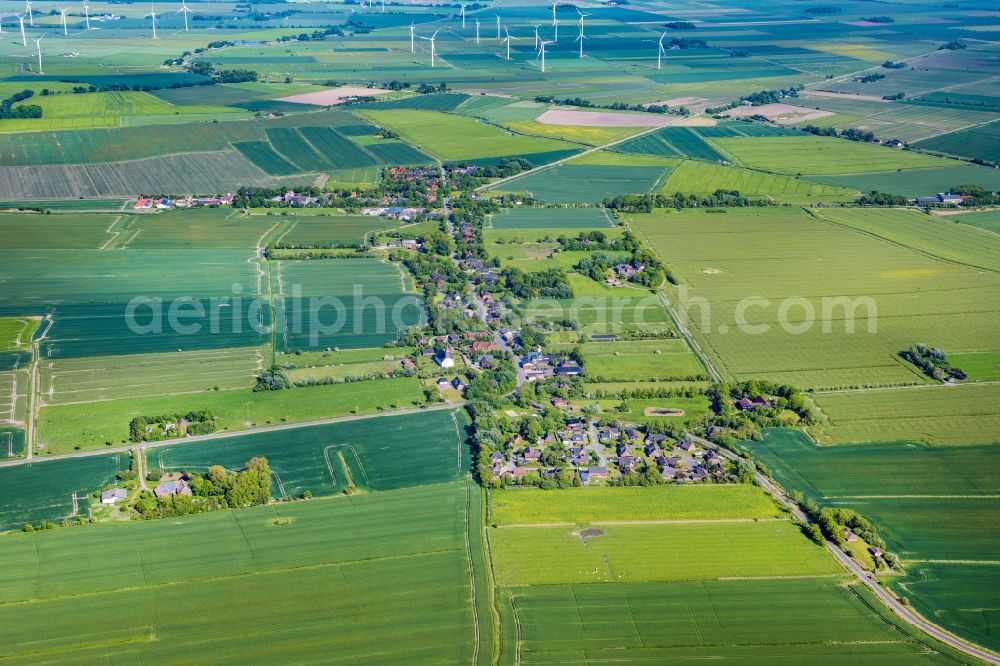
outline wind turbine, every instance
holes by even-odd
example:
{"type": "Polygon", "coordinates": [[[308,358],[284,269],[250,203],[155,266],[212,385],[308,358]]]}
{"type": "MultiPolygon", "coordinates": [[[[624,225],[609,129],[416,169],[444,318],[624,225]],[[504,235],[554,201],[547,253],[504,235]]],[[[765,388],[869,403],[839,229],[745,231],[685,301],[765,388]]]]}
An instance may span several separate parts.
{"type": "Polygon", "coordinates": [[[151,18],[152,28],[152,38],[157,40],[156,27],[157,23],[156,18],[155,7],[151,4],[151,12],[142,18],[151,18]]]}
{"type": "Polygon", "coordinates": [[[435,45],[435,39],[440,29],[437,29],[430,38],[426,37],[420,36],[420,38],[425,40],[430,41],[431,51],[430,50],[431,58],[431,67],[433,68],[435,65],[435,58],[436,54],[435,45]]]}
{"type": "Polygon", "coordinates": [[[26,47],[26,39],[24,27],[24,14],[17,17],[20,25],[20,29],[22,40],[22,45],[26,47]]]}
{"type": "Polygon", "coordinates": [[[64,35],[68,35],[66,20],[66,14],[67,8],[58,8],[61,16],[61,23],[64,31],[64,35]]]}
{"type": "Polygon", "coordinates": [[[33,27],[33,18],[31,2],[30,0],[26,0],[26,13],[28,17],[30,26],[33,27]]]}
{"type": "Polygon", "coordinates": [[[381,10],[380,8],[381,13],[385,13],[385,0],[381,0],[381,10]]]}
{"type": "Polygon", "coordinates": [[[414,33],[415,29],[415,25],[411,22],[411,26],[409,27],[410,33],[410,38],[411,54],[415,52],[414,33]]]}
{"type": "Polygon", "coordinates": [[[42,69],[42,55],[40,47],[40,43],[44,37],[44,34],[36,40],[36,45],[38,61],[38,74],[43,75],[44,73],[42,69]]]}
{"type": "Polygon", "coordinates": [[[479,45],[480,41],[480,19],[477,17],[475,21],[476,31],[476,42],[477,46],[479,45]]]}
{"type": "Polygon", "coordinates": [[[461,10],[460,14],[461,14],[462,27],[463,31],[466,27],[465,18],[465,9],[466,5],[464,3],[460,3],[461,10]]]}
{"type": "Polygon", "coordinates": [[[575,41],[579,41],[579,58],[584,58],[583,48],[586,37],[584,33],[584,17],[587,16],[580,12],[579,25],[579,34],[575,41]]]}
{"type": "Polygon", "coordinates": [[[658,45],[657,70],[661,69],[661,64],[662,56],[666,53],[663,45],[663,41],[667,35],[666,31],[661,35],[658,45]]]}
{"type": "Polygon", "coordinates": [[[501,39],[500,30],[501,23],[500,18],[498,15],[494,15],[496,16],[497,32],[497,39],[499,40],[501,39]]]}
{"type": "Polygon", "coordinates": [[[539,54],[541,58],[541,72],[544,73],[545,71],[545,45],[554,43],[552,41],[548,41],[540,40],[539,44],[540,48],[539,54]]]}
{"type": "Polygon", "coordinates": [[[504,31],[507,37],[500,43],[506,42],[506,60],[510,61],[510,44],[512,40],[516,40],[517,38],[510,35],[508,30],[506,26],[504,26],[504,31]]]}
{"type": "Polygon", "coordinates": [[[192,12],[186,5],[186,0],[182,0],[182,7],[175,13],[183,13],[184,17],[184,31],[187,32],[188,30],[188,14],[192,12]]]}
{"type": "Polygon", "coordinates": [[[85,13],[86,31],[91,29],[89,21],[89,8],[88,4],[84,1],[83,8],[85,13]]]}
{"type": "Polygon", "coordinates": [[[559,22],[556,14],[557,0],[553,0],[552,5],[552,25],[554,29],[554,37],[553,41],[558,41],[558,26],[559,22]]]}
{"type": "Polygon", "coordinates": [[[533,24],[534,32],[534,50],[538,50],[539,35],[538,31],[542,24],[533,24]]]}

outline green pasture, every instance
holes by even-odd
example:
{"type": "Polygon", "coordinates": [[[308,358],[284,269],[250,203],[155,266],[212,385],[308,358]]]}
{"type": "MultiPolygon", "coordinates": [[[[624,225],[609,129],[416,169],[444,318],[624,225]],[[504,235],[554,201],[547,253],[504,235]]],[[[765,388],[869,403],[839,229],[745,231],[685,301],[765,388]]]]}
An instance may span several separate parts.
{"type": "Polygon", "coordinates": [[[167,521],[109,523],[28,535],[12,534],[0,540],[6,568],[3,588],[4,658],[34,661],[43,646],[47,661],[71,663],[139,659],[146,663],[171,663],[181,654],[220,654],[241,662],[271,659],[288,662],[314,659],[318,651],[361,662],[378,653],[379,662],[424,662],[473,663],[478,647],[464,520],[469,499],[464,485],[447,484],[392,492],[188,516],[167,521]],[[80,552],[103,552],[116,563],[98,570],[80,552]],[[210,557],[204,548],[164,548],[164,543],[212,544],[210,557]],[[40,647],[36,622],[51,628],[40,647]],[[349,630],[332,630],[349,617],[349,630]],[[243,609],[234,613],[236,597],[243,609]]]}
{"type": "Polygon", "coordinates": [[[948,354],[949,362],[967,373],[970,381],[1000,381],[1000,352],[993,351],[989,352],[964,352],[948,354]]]}
{"type": "Polygon", "coordinates": [[[705,162],[685,161],[674,169],[662,188],[662,193],[711,194],[718,190],[737,191],[744,196],[755,197],[770,197],[778,201],[793,203],[816,203],[854,200],[856,195],[854,191],[780,175],[705,162]]]}
{"type": "Polygon", "coordinates": [[[1000,273],[1000,236],[966,225],[955,224],[943,217],[935,216],[912,210],[878,209],[874,210],[854,209],[831,209],[818,212],[822,218],[887,240],[945,260],[1000,273]]]}
{"type": "Polygon", "coordinates": [[[797,137],[769,137],[725,138],[713,139],[714,143],[741,164],[781,174],[845,174],[886,171],[892,169],[907,169],[942,166],[955,166],[954,162],[941,158],[869,144],[828,137],[801,136],[797,137]]]}
{"type": "Polygon", "coordinates": [[[293,499],[307,490],[317,496],[331,495],[342,492],[352,485],[364,491],[379,491],[458,480],[468,456],[464,455],[467,420],[463,412],[439,410],[407,415],[366,419],[266,433],[242,435],[193,444],[181,443],[152,450],[148,454],[149,465],[165,471],[203,471],[216,463],[235,470],[252,456],[263,456],[268,459],[274,474],[274,495],[293,499]]]}
{"type": "Polygon", "coordinates": [[[797,526],[786,520],[762,522],[714,522],[681,524],[603,525],[599,536],[583,536],[579,529],[568,526],[538,527],[502,527],[488,531],[497,583],[502,586],[584,583],[699,580],[704,581],[727,577],[773,577],[833,575],[842,571],[825,549],[808,540],[797,526]]]}
{"type": "MultiPolygon", "coordinates": [[[[673,330],[673,324],[658,299],[652,296],[583,296],[572,299],[533,299],[525,304],[525,316],[527,321],[564,321],[568,319],[577,322],[579,334],[587,336],[602,333],[619,333],[636,330],[651,331],[663,333],[673,330]]],[[[576,290],[574,275],[570,275],[570,281],[576,290]]]]}
{"type": "Polygon", "coordinates": [[[977,227],[998,233],[1000,233],[1000,210],[989,210],[991,211],[971,212],[949,218],[953,221],[977,227]]]}
{"type": "Polygon", "coordinates": [[[601,229],[616,226],[605,210],[594,208],[533,208],[521,207],[502,210],[490,218],[490,227],[497,230],[520,229],[567,229],[559,233],[569,233],[568,230],[587,229],[601,229]]]}
{"type": "Polygon", "coordinates": [[[0,318],[0,352],[23,351],[28,345],[39,324],[38,319],[26,318],[0,318]]]}
{"type": "Polygon", "coordinates": [[[987,189],[996,190],[1000,189],[1000,171],[988,167],[969,164],[958,163],[952,166],[911,168],[880,172],[846,175],[824,175],[810,176],[810,180],[865,192],[874,190],[914,198],[920,196],[928,196],[947,191],[956,186],[966,184],[978,185],[987,189]]]}
{"type": "Polygon", "coordinates": [[[540,490],[526,489],[515,492],[491,492],[489,505],[491,524],[498,526],[546,523],[574,523],[582,525],[608,521],[705,520],[742,518],[751,519],[779,517],[782,512],[776,503],[758,487],[748,485],[712,484],[708,485],[672,485],[628,488],[603,486],[568,489],[558,493],[540,490]]]}
{"type": "Polygon", "coordinates": [[[1000,385],[968,383],[956,386],[929,386],[913,389],[882,390],[865,392],[821,393],[814,396],[815,402],[826,418],[809,430],[820,442],[833,444],[878,441],[923,441],[933,444],[975,444],[1000,442],[1000,385]]]}
{"type": "Polygon", "coordinates": [[[492,158],[509,157],[523,157],[535,163],[534,155],[542,156],[549,153],[560,153],[571,154],[579,148],[577,144],[550,139],[517,135],[470,117],[425,110],[375,110],[369,109],[357,113],[373,123],[396,132],[406,141],[444,161],[474,161],[492,158]]]}
{"type": "Polygon", "coordinates": [[[657,379],[662,380],[688,377],[694,375],[705,374],[705,370],[697,358],[682,339],[673,339],[586,343],[579,346],[583,353],[585,370],[589,376],[602,378],[606,380],[650,380],[657,379]]]}
{"type": "Polygon", "coordinates": [[[43,407],[38,415],[36,442],[41,445],[40,452],[56,454],[104,447],[108,441],[118,446],[127,441],[129,421],[135,417],[205,409],[215,412],[220,431],[238,431],[282,423],[387,411],[399,408],[410,408],[423,403],[423,386],[415,377],[308,387],[291,390],[253,393],[250,389],[210,391],[198,393],[145,397],[43,407]]]}
{"type": "Polygon", "coordinates": [[[290,223],[276,240],[276,242],[292,246],[303,246],[331,244],[337,245],[346,244],[360,244],[373,233],[396,228],[399,224],[395,220],[369,216],[327,214],[292,215],[290,223]]]}
{"type": "Polygon", "coordinates": [[[621,398],[578,399],[573,402],[578,405],[596,405],[605,418],[615,418],[637,423],[645,423],[655,430],[658,424],[684,424],[701,420],[710,415],[710,402],[705,396],[688,397],[655,398],[629,398],[627,402],[627,411],[621,411],[621,398]],[[679,409],[683,414],[669,415],[646,414],[646,409],[679,409]]]}
{"type": "Polygon", "coordinates": [[[513,660],[515,654],[525,663],[606,663],[626,661],[637,663],[663,663],[675,660],[722,660],[764,663],[808,661],[902,663],[951,663],[951,654],[915,630],[901,624],[860,585],[844,585],[842,579],[737,580],[688,582],[594,583],[518,587],[501,591],[504,635],[503,654],[513,660]]]}
{"type": "Polygon", "coordinates": [[[1000,275],[934,258],[927,254],[845,226],[833,224],[798,209],[728,210],[724,214],[690,210],[630,216],[627,221],[673,270],[683,286],[669,289],[667,296],[714,366],[724,375],[740,379],[767,378],[806,388],[894,385],[927,383],[927,378],[902,362],[897,353],[918,341],[956,352],[996,350],[996,336],[990,304],[1000,295],[1000,275]]]}

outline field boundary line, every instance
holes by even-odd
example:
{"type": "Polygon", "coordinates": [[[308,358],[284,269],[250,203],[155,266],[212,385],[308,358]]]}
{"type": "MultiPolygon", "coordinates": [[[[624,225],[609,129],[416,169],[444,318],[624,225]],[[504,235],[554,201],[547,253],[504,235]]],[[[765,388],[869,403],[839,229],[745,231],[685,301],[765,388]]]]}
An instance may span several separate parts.
{"type": "Polygon", "coordinates": [[[996,566],[1000,565],[1000,560],[953,560],[931,559],[903,559],[902,562],[907,563],[949,564],[966,565],[979,565],[996,566]]]}
{"type": "Polygon", "coordinates": [[[464,518],[464,528],[463,533],[466,553],[469,570],[470,588],[470,602],[474,631],[474,645],[472,663],[478,663],[480,647],[480,630],[477,603],[477,592],[471,543],[469,537],[469,530],[471,529],[470,514],[472,507],[472,496],[471,483],[465,483],[466,491],[466,508],[464,518]]]}

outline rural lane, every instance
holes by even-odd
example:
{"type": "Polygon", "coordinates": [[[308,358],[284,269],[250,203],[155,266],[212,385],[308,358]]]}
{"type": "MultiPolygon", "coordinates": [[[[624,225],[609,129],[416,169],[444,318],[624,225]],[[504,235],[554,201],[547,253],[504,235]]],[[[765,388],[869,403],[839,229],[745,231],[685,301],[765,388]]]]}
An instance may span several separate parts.
{"type": "MultiPolygon", "coordinates": [[[[363,415],[357,415],[311,420],[236,431],[225,431],[183,438],[141,443],[143,450],[178,444],[184,444],[225,438],[244,435],[275,432],[354,421],[460,408],[465,401],[418,408],[413,408],[363,415]]],[[[39,458],[0,462],[0,467],[9,467],[33,463],[41,463],[49,461],[96,456],[111,453],[127,452],[136,447],[136,442],[126,446],[112,447],[90,451],[82,451],[77,453],[56,455],[39,458]]]]}

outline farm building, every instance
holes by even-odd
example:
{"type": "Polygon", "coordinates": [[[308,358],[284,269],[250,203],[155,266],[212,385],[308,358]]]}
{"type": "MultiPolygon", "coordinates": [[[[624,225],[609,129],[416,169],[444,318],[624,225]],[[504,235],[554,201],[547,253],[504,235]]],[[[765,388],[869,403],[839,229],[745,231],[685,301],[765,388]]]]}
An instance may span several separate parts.
{"type": "Polygon", "coordinates": [[[112,488],[102,492],[100,498],[102,504],[109,505],[113,505],[127,499],[127,491],[122,488],[112,488]]]}
{"type": "Polygon", "coordinates": [[[192,495],[192,491],[184,479],[178,479],[175,481],[163,481],[155,487],[153,492],[156,497],[164,497],[176,495],[192,495]]]}

